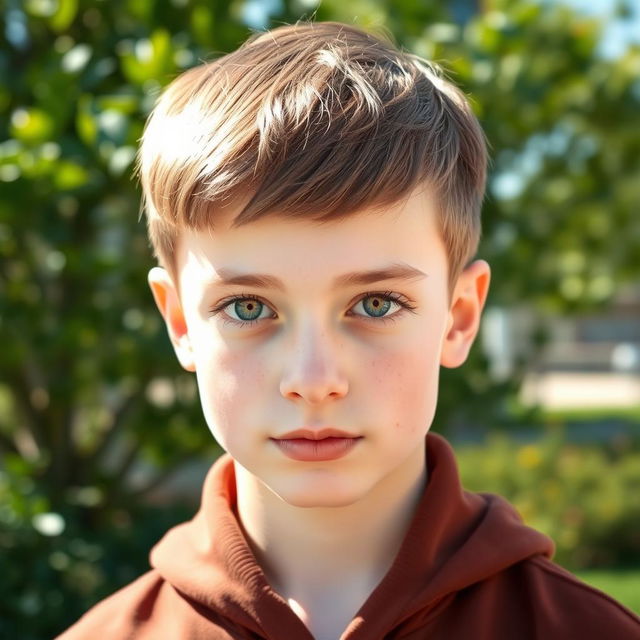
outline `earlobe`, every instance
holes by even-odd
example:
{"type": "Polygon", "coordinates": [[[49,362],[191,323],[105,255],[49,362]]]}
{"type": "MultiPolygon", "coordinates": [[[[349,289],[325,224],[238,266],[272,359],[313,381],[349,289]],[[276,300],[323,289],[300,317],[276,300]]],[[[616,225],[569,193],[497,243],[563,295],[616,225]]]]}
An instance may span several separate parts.
{"type": "Polygon", "coordinates": [[[464,364],[479,329],[482,310],[486,301],[490,280],[490,268],[487,262],[483,260],[477,260],[467,267],[458,278],[454,291],[449,312],[449,322],[442,349],[440,365],[449,368],[454,368],[464,364]]]}
{"type": "Polygon", "coordinates": [[[165,322],[169,336],[180,364],[187,371],[195,371],[195,364],[187,327],[178,292],[174,283],[168,272],[163,267],[153,267],[148,274],[148,281],[156,304],[165,322]]]}

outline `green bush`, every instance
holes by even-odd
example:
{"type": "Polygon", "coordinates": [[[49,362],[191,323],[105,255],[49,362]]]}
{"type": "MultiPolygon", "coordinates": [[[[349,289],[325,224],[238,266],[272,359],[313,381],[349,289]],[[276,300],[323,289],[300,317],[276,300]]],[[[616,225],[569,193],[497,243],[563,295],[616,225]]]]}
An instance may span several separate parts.
{"type": "Polygon", "coordinates": [[[469,490],[496,493],[505,497],[517,508],[526,523],[550,536],[556,544],[555,562],[574,569],[603,566],[640,564],[640,452],[629,442],[622,440],[600,445],[577,445],[567,441],[561,429],[555,429],[534,443],[522,444],[504,434],[492,433],[484,445],[456,446],[463,485],[469,490]]]}
{"type": "Polygon", "coordinates": [[[128,509],[99,507],[101,502],[99,492],[86,487],[79,491],[69,493],[69,499],[63,508],[55,509],[34,480],[35,471],[30,464],[16,456],[5,458],[5,466],[0,472],[0,614],[0,638],[19,638],[23,640],[38,640],[54,637],[74,622],[92,605],[131,581],[149,569],[148,552],[157,541],[172,525],[190,518],[196,506],[172,505],[157,507],[135,505],[128,509]]]}

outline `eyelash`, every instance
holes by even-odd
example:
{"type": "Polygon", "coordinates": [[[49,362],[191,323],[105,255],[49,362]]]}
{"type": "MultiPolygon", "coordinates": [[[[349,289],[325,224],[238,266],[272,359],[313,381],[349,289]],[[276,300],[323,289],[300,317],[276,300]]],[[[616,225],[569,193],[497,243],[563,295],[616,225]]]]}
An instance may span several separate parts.
{"type": "MultiPolygon", "coordinates": [[[[390,291],[385,292],[367,292],[361,295],[352,306],[354,306],[363,300],[370,297],[379,297],[389,301],[394,302],[400,305],[402,309],[389,316],[369,317],[358,315],[357,317],[385,324],[389,322],[396,322],[397,316],[404,315],[402,310],[412,311],[417,307],[403,296],[390,291]]],[[[223,300],[209,311],[212,316],[222,312],[226,307],[235,302],[246,300],[256,300],[269,307],[269,305],[263,299],[258,296],[249,294],[240,294],[223,300]]],[[[257,324],[261,320],[274,319],[272,318],[263,318],[247,321],[240,321],[226,316],[224,319],[224,324],[231,324],[236,326],[245,327],[257,324]]]]}

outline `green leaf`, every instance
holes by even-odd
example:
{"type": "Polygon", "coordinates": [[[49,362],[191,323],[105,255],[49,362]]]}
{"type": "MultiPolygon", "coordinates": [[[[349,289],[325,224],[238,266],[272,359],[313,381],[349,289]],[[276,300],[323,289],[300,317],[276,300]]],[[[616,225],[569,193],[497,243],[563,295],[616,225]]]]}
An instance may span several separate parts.
{"type": "Polygon", "coordinates": [[[30,108],[19,108],[14,111],[11,118],[10,134],[15,138],[23,142],[31,144],[43,142],[47,140],[52,136],[54,129],[54,122],[50,115],[42,109],[32,107],[30,108]]]}
{"type": "Polygon", "coordinates": [[[120,53],[122,69],[129,82],[140,85],[150,80],[156,80],[164,84],[168,79],[168,75],[176,68],[173,57],[173,48],[169,32],[165,29],[156,29],[149,38],[140,38],[133,44],[133,50],[124,50],[120,53]]]}
{"type": "Polygon", "coordinates": [[[53,30],[59,33],[67,29],[74,19],[78,10],[78,0],[58,0],[58,8],[48,21],[53,30]]]}
{"type": "Polygon", "coordinates": [[[89,172],[83,167],[73,162],[64,160],[57,164],[54,176],[54,184],[56,188],[62,191],[72,190],[82,186],[89,180],[89,172]]]}
{"type": "Polygon", "coordinates": [[[79,99],[76,117],[76,128],[82,141],[89,146],[93,146],[96,142],[99,128],[97,120],[97,110],[95,109],[93,100],[90,95],[84,95],[79,99]]]}

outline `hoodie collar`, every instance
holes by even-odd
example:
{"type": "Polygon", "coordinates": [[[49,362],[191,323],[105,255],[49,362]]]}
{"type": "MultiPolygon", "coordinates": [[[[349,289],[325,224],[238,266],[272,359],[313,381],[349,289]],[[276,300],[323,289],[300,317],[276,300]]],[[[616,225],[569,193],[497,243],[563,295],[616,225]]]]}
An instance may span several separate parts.
{"type": "MultiPolygon", "coordinates": [[[[343,634],[342,640],[359,640],[382,636],[417,614],[421,617],[437,612],[439,604],[452,593],[487,578],[528,557],[539,554],[552,558],[554,546],[550,538],[524,525],[517,511],[505,499],[493,494],[467,492],[462,488],[453,449],[442,436],[430,431],[426,439],[428,482],[397,555],[390,569],[359,610],[343,634]]],[[[193,519],[170,530],[151,552],[151,564],[169,583],[197,604],[264,638],[279,638],[287,628],[287,637],[303,640],[313,640],[310,632],[281,596],[271,587],[244,537],[235,513],[236,495],[234,465],[231,457],[225,453],[214,464],[205,478],[200,509],[193,519]]]]}

